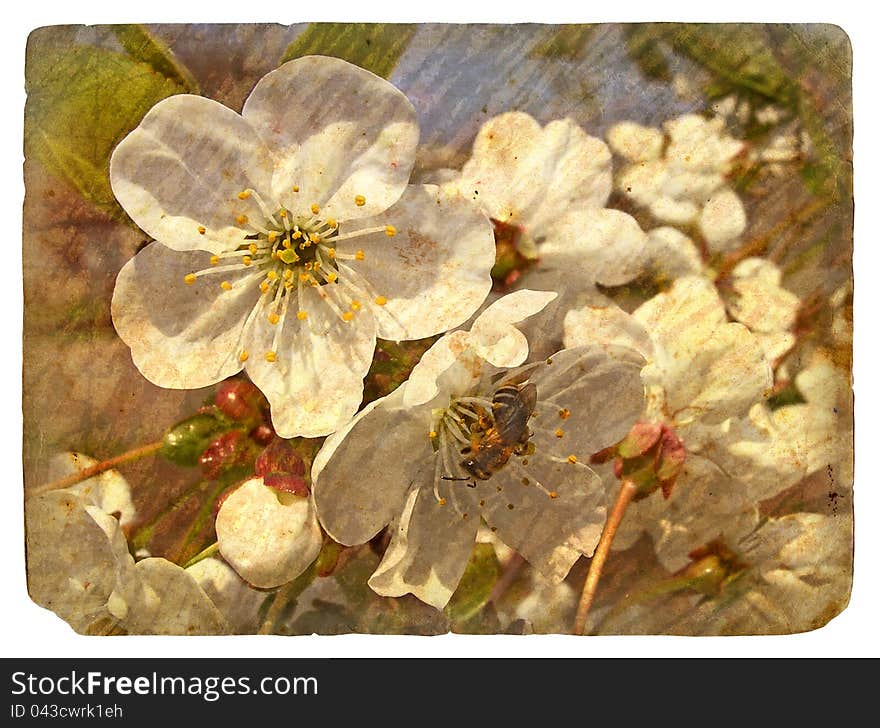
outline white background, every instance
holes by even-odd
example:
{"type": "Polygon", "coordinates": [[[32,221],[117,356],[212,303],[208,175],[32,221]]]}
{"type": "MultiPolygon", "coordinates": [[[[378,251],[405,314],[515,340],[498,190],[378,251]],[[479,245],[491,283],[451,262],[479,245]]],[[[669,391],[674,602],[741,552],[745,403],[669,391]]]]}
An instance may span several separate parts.
{"type": "Polygon", "coordinates": [[[764,0],[736,0],[732,2],[610,2],[579,10],[583,3],[543,0],[529,4],[444,0],[430,5],[397,0],[370,3],[327,0],[312,4],[266,0],[256,3],[215,1],[185,8],[178,0],[153,0],[131,3],[81,0],[58,7],[30,2],[6,4],[0,38],[2,65],[0,176],[7,255],[0,259],[0,316],[8,323],[3,335],[0,388],[0,443],[5,471],[0,479],[0,553],[6,557],[0,601],[0,643],[4,657],[150,656],[251,657],[491,656],[495,657],[710,656],[880,656],[877,625],[880,620],[880,548],[878,463],[872,463],[874,455],[880,457],[878,417],[877,317],[880,286],[876,201],[878,190],[877,99],[878,39],[873,18],[853,1],[800,2],[786,10],[764,0]],[[55,615],[33,604],[26,594],[21,467],[21,228],[25,41],[30,30],[43,25],[142,22],[283,22],[330,21],[473,22],[620,22],[631,21],[800,22],[837,23],[848,33],[854,48],[855,166],[856,214],[855,243],[856,538],[854,587],[849,607],[824,628],[801,636],[721,638],[627,637],[576,638],[564,636],[414,637],[389,636],[182,638],[155,637],[91,638],[78,636],[55,615]]]}

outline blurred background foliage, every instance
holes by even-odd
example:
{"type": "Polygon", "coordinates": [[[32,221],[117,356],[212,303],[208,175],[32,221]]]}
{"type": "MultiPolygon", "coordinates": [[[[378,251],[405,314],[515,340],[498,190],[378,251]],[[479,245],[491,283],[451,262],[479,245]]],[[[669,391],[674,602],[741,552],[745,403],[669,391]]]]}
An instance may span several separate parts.
{"type": "MultiPolygon", "coordinates": [[[[414,178],[462,163],[482,122],[507,110],[524,110],[543,123],[568,115],[597,137],[624,118],[655,126],[686,112],[711,112],[718,100],[732,96],[754,109],[771,103],[802,126],[814,151],[795,175],[780,180],[742,169],[734,182],[748,209],[749,226],[744,247],[728,263],[749,255],[767,256],[783,268],[783,285],[818,306],[816,337],[822,337],[822,304],[852,274],[851,49],[844,31],[830,25],[417,25],[316,23],[307,25],[192,25],[54,26],[32,32],[26,59],[24,278],[24,470],[26,486],[43,482],[51,455],[73,449],[101,459],[161,437],[165,429],[210,399],[213,391],[180,392],[156,388],[139,374],[111,324],[109,304],[117,271],[147,240],[116,204],[109,186],[108,159],[115,146],[157,101],[176,93],[201,93],[238,111],[257,80],[284,61],[311,53],[337,56],[388,78],[410,98],[419,115],[422,139],[414,178]]],[[[490,546],[478,543],[459,590],[443,614],[411,598],[380,599],[364,586],[379,557],[375,545],[325,552],[325,561],[263,603],[269,630],[281,632],[497,632],[502,628],[496,612],[532,589],[529,570],[514,556],[502,564],[490,546]]],[[[183,564],[213,542],[213,509],[217,497],[234,481],[234,473],[207,480],[196,471],[151,458],[126,467],[125,475],[133,485],[141,520],[130,534],[132,546],[183,564]]],[[[635,584],[664,578],[645,539],[627,552],[613,553],[597,598],[596,607],[615,603],[635,584]]],[[[399,384],[430,341],[401,346],[382,341],[365,392],[370,400],[399,384]]],[[[827,513],[841,506],[825,473],[816,473],[765,506],[767,515],[798,509],[827,513]]],[[[736,120],[731,133],[759,145],[771,129],[751,114],[736,120]]],[[[569,584],[581,585],[587,562],[582,559],[569,576],[569,584]]],[[[568,631],[572,615],[562,608],[557,631],[568,631]]],[[[616,195],[610,203],[649,223],[616,195]]],[[[509,623],[509,631],[526,630],[521,620],[509,623]]],[[[675,595],[663,608],[674,609],[675,595]]]]}

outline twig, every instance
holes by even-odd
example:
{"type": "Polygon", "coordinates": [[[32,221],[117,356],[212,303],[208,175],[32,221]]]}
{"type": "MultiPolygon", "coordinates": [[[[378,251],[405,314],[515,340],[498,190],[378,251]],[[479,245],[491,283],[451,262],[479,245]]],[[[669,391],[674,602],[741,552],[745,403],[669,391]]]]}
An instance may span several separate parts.
{"type": "Polygon", "coordinates": [[[86,480],[121,465],[150,455],[158,451],[162,446],[162,441],[158,441],[131,450],[109,459],[104,460],[68,476],[44,484],[31,489],[30,495],[37,495],[54,490],[66,488],[86,480]]]}
{"type": "Polygon", "coordinates": [[[624,480],[622,484],[616,500],[606,522],[599,542],[593,556],[578,607],[574,626],[573,635],[584,635],[587,618],[613,539],[629,504],[638,491],[637,487],[631,480],[624,480]]]}

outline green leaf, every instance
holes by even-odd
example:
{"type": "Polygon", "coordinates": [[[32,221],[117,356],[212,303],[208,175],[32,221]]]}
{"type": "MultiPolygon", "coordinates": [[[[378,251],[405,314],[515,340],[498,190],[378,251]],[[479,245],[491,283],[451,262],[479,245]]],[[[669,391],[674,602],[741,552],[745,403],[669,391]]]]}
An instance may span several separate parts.
{"type": "Polygon", "coordinates": [[[109,26],[113,33],[123,47],[134,60],[144,62],[167,78],[191,93],[199,93],[198,84],[186,68],[178,62],[169,48],[162,42],[150,33],[145,26],[138,24],[126,24],[109,26]]]}
{"type": "Polygon", "coordinates": [[[528,55],[532,58],[558,58],[572,60],[579,58],[583,53],[596,29],[596,25],[566,25],[560,26],[549,37],[539,40],[531,49],[528,55]]]}
{"type": "Polygon", "coordinates": [[[317,54],[340,58],[386,78],[391,74],[414,34],[417,26],[401,24],[351,23],[311,23],[288,47],[282,58],[282,63],[303,56],[317,54]]]}
{"type": "Polygon", "coordinates": [[[138,124],[149,109],[163,98],[186,91],[184,86],[158,72],[148,64],[133,60],[124,55],[95,47],[58,45],[43,33],[34,33],[28,43],[26,66],[25,155],[36,158],[54,174],[68,182],[84,197],[120,220],[126,217],[116,202],[109,184],[109,158],[117,143],[138,124]]]}
{"type": "Polygon", "coordinates": [[[796,106],[798,96],[798,88],[796,83],[790,79],[768,45],[760,27],[740,24],[672,24],[666,27],[666,38],[676,51],[690,58],[736,88],[748,90],[763,96],[768,100],[790,107],[796,106]]]}
{"type": "Polygon", "coordinates": [[[647,25],[637,24],[627,27],[624,32],[628,54],[647,78],[659,80],[667,83],[672,80],[672,74],[666,57],[658,40],[662,32],[654,25],[647,25]]]}
{"type": "Polygon", "coordinates": [[[160,454],[172,463],[186,467],[194,467],[199,464],[199,458],[216,437],[229,429],[229,425],[226,419],[212,412],[202,412],[185,419],[175,424],[169,428],[163,437],[163,442],[160,454]]]}
{"type": "Polygon", "coordinates": [[[472,618],[485,606],[488,601],[495,583],[500,575],[501,569],[494,548],[491,544],[478,543],[472,553],[464,574],[445,611],[451,621],[464,623],[472,618]]]}

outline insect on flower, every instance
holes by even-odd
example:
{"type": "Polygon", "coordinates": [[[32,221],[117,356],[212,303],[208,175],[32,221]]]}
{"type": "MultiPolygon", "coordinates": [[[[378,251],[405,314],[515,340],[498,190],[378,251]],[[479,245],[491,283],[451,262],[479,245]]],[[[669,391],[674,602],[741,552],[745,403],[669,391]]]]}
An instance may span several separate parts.
{"type": "MultiPolygon", "coordinates": [[[[524,455],[528,451],[531,432],[528,427],[528,420],[533,415],[537,401],[537,387],[532,383],[519,384],[511,383],[502,385],[494,392],[490,413],[477,404],[472,414],[478,419],[470,425],[471,444],[460,451],[467,456],[460,464],[474,479],[487,480],[506,464],[513,454],[524,455]]],[[[461,477],[444,476],[443,480],[469,480],[461,477]]],[[[477,487],[475,482],[467,487],[477,487]]]]}

